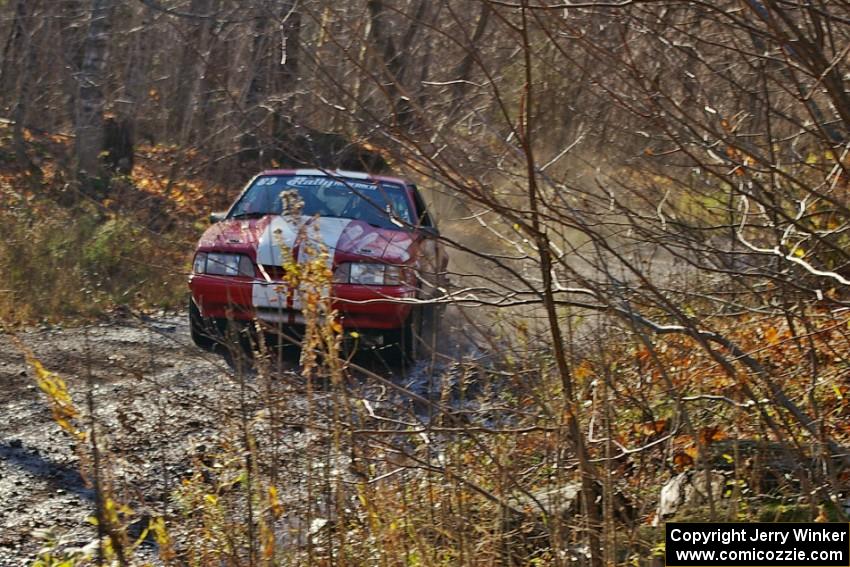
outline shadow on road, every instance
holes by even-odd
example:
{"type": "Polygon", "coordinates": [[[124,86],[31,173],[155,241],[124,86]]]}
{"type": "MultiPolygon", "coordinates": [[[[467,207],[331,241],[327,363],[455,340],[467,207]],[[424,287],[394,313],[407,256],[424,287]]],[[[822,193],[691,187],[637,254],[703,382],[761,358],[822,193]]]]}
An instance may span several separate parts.
{"type": "Polygon", "coordinates": [[[86,486],[85,481],[76,467],[58,463],[49,458],[44,457],[37,449],[25,447],[17,441],[1,441],[0,446],[0,460],[11,466],[48,483],[53,489],[62,489],[74,493],[87,500],[94,501],[94,491],[86,486]]]}

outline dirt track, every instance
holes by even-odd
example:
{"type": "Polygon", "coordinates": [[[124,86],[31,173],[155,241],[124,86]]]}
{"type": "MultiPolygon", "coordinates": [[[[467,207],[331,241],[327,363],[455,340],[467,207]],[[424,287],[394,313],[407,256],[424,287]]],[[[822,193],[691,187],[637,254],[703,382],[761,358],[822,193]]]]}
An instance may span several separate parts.
{"type": "MultiPolygon", "coordinates": [[[[94,392],[98,418],[104,422],[118,460],[116,464],[125,486],[137,489],[136,502],[160,501],[168,485],[185,472],[190,451],[201,441],[215,412],[198,411],[198,407],[215,404],[217,390],[231,388],[223,359],[200,351],[188,344],[188,331],[182,317],[162,317],[149,321],[123,320],[82,329],[43,328],[18,335],[48,369],[59,372],[65,379],[79,409],[83,408],[89,366],[96,386],[94,392]]],[[[58,429],[23,357],[7,336],[0,343],[0,392],[4,418],[0,423],[0,558],[0,565],[28,564],[41,545],[47,528],[62,536],[63,544],[85,546],[91,542],[95,531],[85,520],[93,514],[93,493],[80,475],[71,437],[58,429]]]]}
{"type": "MultiPolygon", "coordinates": [[[[97,420],[108,440],[118,496],[145,517],[149,514],[173,514],[169,497],[179,480],[192,474],[194,459],[214,443],[224,417],[238,405],[240,381],[222,356],[199,350],[191,344],[184,315],[163,315],[143,320],[127,317],[82,328],[43,327],[19,333],[18,337],[48,369],[59,373],[66,380],[82,419],[87,419],[86,404],[87,376],[92,377],[97,420]]],[[[0,336],[0,397],[3,414],[0,429],[0,566],[29,565],[51,534],[57,536],[63,549],[93,545],[95,529],[86,520],[94,513],[94,492],[81,476],[73,439],[59,429],[20,352],[9,336],[0,336]]],[[[301,425],[305,413],[304,400],[295,389],[287,400],[285,415],[278,416],[283,432],[278,442],[288,468],[303,467],[304,447],[321,440],[301,425]]],[[[426,371],[424,363],[403,373],[369,357],[363,363],[394,382],[428,396],[431,372],[426,371]]],[[[399,402],[410,408],[409,400],[388,400],[387,388],[361,382],[357,387],[357,395],[369,400],[376,411],[397,414],[399,402]]],[[[297,381],[296,360],[287,363],[297,381]]],[[[292,480],[292,494],[298,493],[297,481],[292,480]]]]}

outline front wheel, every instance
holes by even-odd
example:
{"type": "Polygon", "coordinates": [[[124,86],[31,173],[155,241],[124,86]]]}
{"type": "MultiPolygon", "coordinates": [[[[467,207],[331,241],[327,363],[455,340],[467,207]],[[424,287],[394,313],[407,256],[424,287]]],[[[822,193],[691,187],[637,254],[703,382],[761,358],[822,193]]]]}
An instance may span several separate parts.
{"type": "Polygon", "coordinates": [[[395,343],[401,362],[413,362],[422,358],[436,350],[436,345],[439,327],[439,310],[435,304],[422,304],[414,307],[403,327],[391,335],[391,342],[395,343]]]}
{"type": "Polygon", "coordinates": [[[190,295],[189,302],[189,322],[191,339],[195,345],[204,350],[212,350],[216,342],[215,324],[209,318],[204,318],[194,300],[190,295]]]}

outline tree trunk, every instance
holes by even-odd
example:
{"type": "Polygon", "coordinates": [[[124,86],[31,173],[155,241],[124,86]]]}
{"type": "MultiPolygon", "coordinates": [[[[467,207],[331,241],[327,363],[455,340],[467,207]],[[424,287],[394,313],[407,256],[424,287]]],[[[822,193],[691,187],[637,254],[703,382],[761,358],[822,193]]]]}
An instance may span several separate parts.
{"type": "Polygon", "coordinates": [[[280,13],[281,18],[280,29],[281,38],[278,43],[275,71],[273,75],[273,90],[275,99],[272,131],[272,135],[279,155],[287,152],[287,146],[293,137],[292,126],[294,122],[294,112],[300,57],[300,46],[301,14],[296,10],[295,0],[283,0],[280,13]]]}
{"type": "Polygon", "coordinates": [[[490,20],[491,10],[491,6],[486,2],[481,3],[480,13],[473,34],[465,48],[466,52],[457,69],[455,82],[453,86],[453,97],[457,102],[455,108],[459,109],[463,107],[461,103],[469,89],[469,84],[478,47],[487,29],[490,20]]]}
{"type": "Polygon", "coordinates": [[[33,73],[36,66],[36,52],[33,46],[33,40],[35,21],[33,14],[36,7],[32,1],[28,7],[22,0],[16,6],[14,40],[12,53],[18,53],[21,59],[18,63],[19,67],[15,89],[16,99],[13,107],[12,118],[14,122],[13,131],[13,138],[16,157],[20,164],[25,164],[31,170],[37,170],[27,155],[23,131],[26,120],[30,98],[33,73]]]}
{"type": "Polygon", "coordinates": [[[99,176],[101,172],[99,156],[103,147],[104,133],[104,86],[109,46],[109,37],[115,5],[113,0],[92,0],[89,24],[83,50],[83,61],[79,76],[79,93],[77,99],[75,122],[77,171],[78,179],[91,179],[99,176]]]}
{"type": "MultiPolygon", "coordinates": [[[[221,115],[215,110],[232,99],[222,95],[227,92],[229,72],[228,61],[230,57],[230,41],[225,36],[224,32],[226,28],[225,24],[218,22],[212,22],[209,28],[203,53],[203,68],[199,81],[193,114],[197,113],[193,121],[194,139],[205,141],[210,133],[217,130],[221,121],[221,115]]],[[[213,12],[219,10],[219,2],[216,0],[213,5],[213,12]]]]}
{"type": "Polygon", "coordinates": [[[25,20],[27,19],[27,4],[26,0],[17,0],[15,7],[15,14],[10,33],[3,48],[2,57],[2,61],[0,64],[0,86],[4,86],[7,80],[10,84],[14,84],[13,70],[16,65],[20,65],[19,59],[22,46],[26,40],[25,20]]]}
{"type": "MultiPolygon", "coordinates": [[[[169,135],[177,138],[180,144],[185,144],[188,140],[191,127],[191,108],[201,76],[201,52],[212,23],[210,19],[189,21],[189,29],[185,31],[183,38],[183,46],[176,77],[173,78],[176,86],[169,114],[169,135]]],[[[212,0],[192,0],[190,4],[190,13],[195,14],[211,14],[212,0]]]]}
{"type": "Polygon", "coordinates": [[[107,118],[104,124],[104,139],[103,148],[107,162],[112,170],[128,175],[133,171],[137,122],[141,102],[145,96],[149,82],[148,76],[151,63],[151,41],[153,21],[153,11],[147,7],[136,16],[140,21],[135,25],[125,66],[123,91],[117,103],[117,119],[107,118]]]}
{"type": "Polygon", "coordinates": [[[76,114],[76,107],[79,90],[78,74],[82,65],[83,30],[84,24],[82,16],[85,11],[80,0],[61,0],[58,19],[60,30],[58,38],[61,46],[61,79],[63,90],[63,100],[67,115],[73,118],[76,114]]]}
{"type": "Polygon", "coordinates": [[[122,116],[133,121],[137,118],[141,102],[147,93],[149,82],[149,75],[152,58],[152,41],[154,20],[152,10],[146,7],[141,15],[140,29],[135,32],[132,43],[124,74],[124,86],[122,112],[122,116]]]}
{"type": "Polygon", "coordinates": [[[241,164],[256,160],[262,161],[261,141],[259,131],[266,114],[260,103],[266,98],[269,85],[269,60],[268,13],[258,9],[255,19],[253,30],[251,56],[252,71],[246,92],[244,97],[243,124],[239,158],[241,164]]]}
{"type": "MultiPolygon", "coordinates": [[[[406,51],[399,52],[390,32],[394,25],[387,13],[383,0],[369,0],[367,4],[371,22],[370,29],[371,42],[377,47],[384,65],[387,78],[387,94],[394,109],[396,122],[400,127],[410,130],[415,126],[416,120],[414,111],[411,105],[411,95],[405,85],[404,80],[405,72],[409,65],[408,56],[406,51]]],[[[417,0],[411,22],[402,39],[405,48],[411,44],[422,22],[427,5],[423,0],[417,0]]]]}

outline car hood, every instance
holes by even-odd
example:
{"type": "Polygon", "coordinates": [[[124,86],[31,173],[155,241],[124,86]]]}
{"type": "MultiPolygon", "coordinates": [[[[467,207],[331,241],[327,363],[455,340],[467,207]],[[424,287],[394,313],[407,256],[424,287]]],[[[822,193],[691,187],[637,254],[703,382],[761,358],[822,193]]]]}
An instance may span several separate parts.
{"type": "Polygon", "coordinates": [[[300,262],[307,260],[311,250],[315,252],[324,248],[328,253],[328,261],[334,263],[356,260],[370,260],[398,264],[410,263],[414,237],[410,231],[378,228],[361,221],[332,217],[286,217],[278,215],[268,215],[259,219],[225,220],[214,225],[205,232],[199,243],[199,250],[231,251],[249,254],[258,264],[280,266],[283,262],[282,249],[292,250],[300,262]]]}

